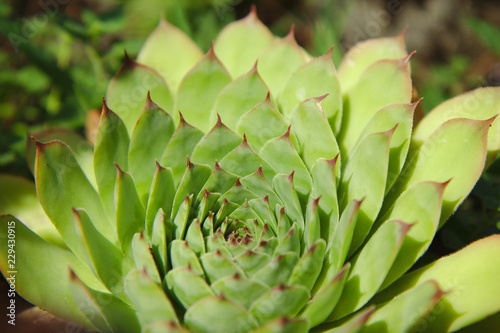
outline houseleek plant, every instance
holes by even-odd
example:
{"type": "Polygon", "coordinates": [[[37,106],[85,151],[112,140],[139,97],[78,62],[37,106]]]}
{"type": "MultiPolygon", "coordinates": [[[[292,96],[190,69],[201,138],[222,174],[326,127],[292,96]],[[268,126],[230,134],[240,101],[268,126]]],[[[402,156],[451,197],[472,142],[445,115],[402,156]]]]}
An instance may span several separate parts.
{"type": "MultiPolygon", "coordinates": [[[[59,317],[101,332],[407,332],[446,332],[461,329],[500,312],[500,236],[496,235],[477,241],[458,252],[419,269],[407,273],[428,248],[436,232],[464,200],[500,148],[500,88],[481,88],[442,103],[417,123],[414,112],[419,101],[413,102],[409,60],[413,54],[406,51],[403,35],[360,42],[348,52],[337,70],[329,52],[315,59],[295,43],[293,29],[283,39],[272,35],[252,11],[248,16],[225,27],[205,54],[181,31],[163,20],[148,38],[135,61],[126,56],[123,65],[108,86],[94,148],[74,134],[59,130],[34,134],[27,150],[36,184],[23,183],[23,204],[11,199],[12,215],[0,216],[0,268],[6,279],[14,275],[17,292],[31,303],[59,317]],[[34,187],[43,212],[36,204],[34,187]],[[15,263],[8,255],[15,250],[15,263]]],[[[20,180],[3,177],[0,184],[20,184],[20,180]]]]}

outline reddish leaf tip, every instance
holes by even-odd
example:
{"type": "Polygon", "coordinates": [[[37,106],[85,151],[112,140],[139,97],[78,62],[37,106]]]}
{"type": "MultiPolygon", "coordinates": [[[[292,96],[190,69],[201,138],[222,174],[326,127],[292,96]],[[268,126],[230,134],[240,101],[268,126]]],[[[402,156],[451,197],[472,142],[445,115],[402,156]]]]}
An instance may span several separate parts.
{"type": "Polygon", "coordinates": [[[293,184],[293,180],[295,171],[294,169],[288,177],[288,181],[289,179],[290,184],[293,184]]]}
{"type": "Polygon", "coordinates": [[[413,51],[405,57],[400,59],[399,62],[399,63],[401,67],[405,67],[408,66],[410,60],[416,52],[417,51],[413,51]]]}
{"type": "Polygon", "coordinates": [[[237,187],[243,186],[242,185],[240,181],[240,179],[238,176],[237,178],[234,186],[237,187]]]}

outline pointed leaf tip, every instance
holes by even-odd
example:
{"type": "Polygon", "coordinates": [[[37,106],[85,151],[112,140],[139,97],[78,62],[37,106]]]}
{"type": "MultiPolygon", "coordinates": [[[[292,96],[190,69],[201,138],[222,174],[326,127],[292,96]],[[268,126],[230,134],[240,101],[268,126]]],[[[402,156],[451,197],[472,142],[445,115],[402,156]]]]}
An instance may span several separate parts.
{"type": "Polygon", "coordinates": [[[410,60],[417,51],[415,50],[413,51],[405,57],[400,59],[399,63],[401,67],[406,67],[409,63],[410,60]]]}

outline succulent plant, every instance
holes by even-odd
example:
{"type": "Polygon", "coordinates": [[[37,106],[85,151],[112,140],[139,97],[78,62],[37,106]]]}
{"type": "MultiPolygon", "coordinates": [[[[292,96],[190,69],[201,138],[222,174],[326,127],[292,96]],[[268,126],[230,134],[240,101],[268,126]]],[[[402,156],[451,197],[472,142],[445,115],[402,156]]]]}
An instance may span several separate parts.
{"type": "Polygon", "coordinates": [[[482,88],[443,103],[416,124],[409,61],[403,35],[361,42],[350,50],[337,71],[332,63],[331,52],[314,59],[295,43],[293,29],[284,39],[273,36],[252,11],[246,18],[226,26],[205,55],[185,34],[163,20],[144,44],[136,62],[128,57],[109,85],[93,150],[66,131],[37,134],[28,149],[33,164],[38,200],[57,231],[33,225],[33,231],[12,215],[1,216],[0,263],[3,275],[8,278],[14,268],[8,260],[10,234],[15,232],[15,282],[17,291],[30,302],[62,318],[102,332],[364,332],[455,331],[500,312],[500,235],[490,236],[432,264],[407,273],[428,248],[436,232],[463,201],[500,148],[500,122],[494,120],[500,109],[500,88],[482,88]]]}

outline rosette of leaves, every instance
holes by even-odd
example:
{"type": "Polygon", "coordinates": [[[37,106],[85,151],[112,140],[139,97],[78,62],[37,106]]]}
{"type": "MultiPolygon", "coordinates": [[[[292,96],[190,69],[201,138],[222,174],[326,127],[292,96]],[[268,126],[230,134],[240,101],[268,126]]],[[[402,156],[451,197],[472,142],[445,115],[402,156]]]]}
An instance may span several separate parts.
{"type": "Polygon", "coordinates": [[[28,151],[32,159],[38,200],[58,233],[32,231],[12,215],[1,216],[1,269],[5,277],[10,274],[8,226],[15,224],[16,286],[20,295],[39,307],[65,319],[102,332],[366,332],[455,331],[487,318],[497,318],[500,307],[500,236],[490,236],[432,264],[406,273],[428,248],[436,232],[468,194],[500,148],[500,123],[495,118],[500,109],[500,89],[482,88],[441,104],[417,124],[414,116],[409,61],[403,35],[361,42],[347,54],[337,72],[329,53],[314,59],[296,44],[292,31],[285,38],[275,38],[253,13],[225,28],[205,55],[184,33],[163,21],[145,43],[136,62],[128,58],[109,85],[92,154],[68,133],[55,132],[36,135],[28,151]]]}

